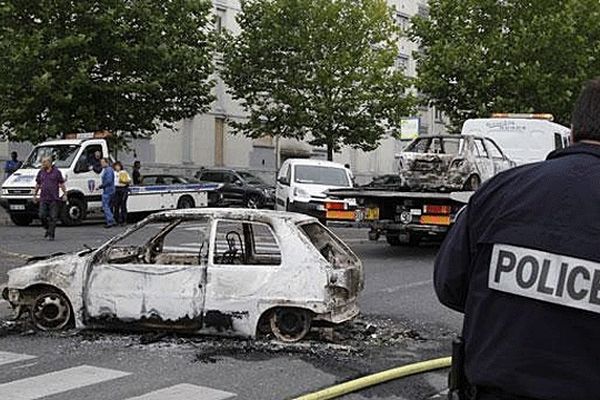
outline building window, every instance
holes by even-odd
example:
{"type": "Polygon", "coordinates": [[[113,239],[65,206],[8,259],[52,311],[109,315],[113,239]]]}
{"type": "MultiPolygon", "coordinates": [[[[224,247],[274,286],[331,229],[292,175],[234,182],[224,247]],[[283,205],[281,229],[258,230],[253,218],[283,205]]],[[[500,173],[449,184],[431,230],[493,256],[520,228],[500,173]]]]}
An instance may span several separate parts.
{"type": "Polygon", "coordinates": [[[401,12],[397,12],[396,16],[396,20],[399,27],[404,31],[408,31],[410,28],[410,18],[408,15],[401,12]]]}
{"type": "Polygon", "coordinates": [[[219,33],[222,32],[224,25],[225,16],[226,10],[221,8],[217,8],[216,10],[215,17],[215,31],[219,33]]]}
{"type": "Polygon", "coordinates": [[[443,112],[436,107],[434,110],[434,113],[436,122],[443,122],[443,112]]]}
{"type": "Polygon", "coordinates": [[[409,62],[409,56],[402,54],[401,54],[397,57],[396,61],[396,65],[395,65],[397,69],[402,71],[406,71],[408,70],[409,62]]]}

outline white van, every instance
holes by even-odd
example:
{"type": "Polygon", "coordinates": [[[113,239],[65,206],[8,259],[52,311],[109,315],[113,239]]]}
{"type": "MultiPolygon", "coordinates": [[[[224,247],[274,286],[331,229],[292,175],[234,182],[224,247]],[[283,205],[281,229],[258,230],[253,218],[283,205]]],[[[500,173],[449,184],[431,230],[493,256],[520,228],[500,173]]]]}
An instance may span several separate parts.
{"type": "Polygon", "coordinates": [[[283,164],[278,172],[276,192],[276,209],[304,213],[318,218],[322,221],[326,219],[346,219],[354,215],[350,210],[356,207],[355,200],[337,200],[329,198],[325,192],[330,189],[340,189],[353,187],[351,171],[340,164],[328,161],[308,159],[288,159],[283,164]],[[327,213],[327,205],[335,204],[335,212],[327,213]]]}
{"type": "Polygon", "coordinates": [[[541,161],[545,159],[550,152],[566,147],[570,144],[570,129],[559,124],[550,121],[551,117],[547,115],[547,119],[542,119],[539,115],[501,114],[500,117],[476,119],[470,119],[464,122],[461,134],[466,135],[477,135],[491,138],[499,145],[508,157],[518,165],[541,161]]]}

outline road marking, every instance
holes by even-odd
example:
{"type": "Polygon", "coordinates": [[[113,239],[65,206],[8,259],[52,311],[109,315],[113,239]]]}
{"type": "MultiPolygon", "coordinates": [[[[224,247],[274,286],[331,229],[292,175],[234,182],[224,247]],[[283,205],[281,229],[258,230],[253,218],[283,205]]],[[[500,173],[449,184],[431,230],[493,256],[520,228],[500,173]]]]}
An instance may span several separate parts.
{"type": "Polygon", "coordinates": [[[127,399],[128,400],[189,400],[193,399],[204,400],[221,400],[230,399],[236,397],[236,394],[205,387],[188,384],[180,384],[170,387],[154,391],[140,396],[127,399]]]}
{"type": "Polygon", "coordinates": [[[15,353],[7,352],[0,351],[0,365],[3,365],[22,361],[34,359],[37,357],[35,356],[31,356],[31,355],[15,353]]]}
{"type": "Polygon", "coordinates": [[[12,252],[2,248],[0,248],[0,254],[15,258],[20,258],[26,260],[27,260],[33,256],[25,254],[14,252],[12,252]]]}
{"type": "Polygon", "coordinates": [[[33,400],[62,393],[71,390],[131,375],[127,372],[84,365],[77,367],[71,368],[6,383],[0,385],[0,399],[23,400],[33,400]]]}

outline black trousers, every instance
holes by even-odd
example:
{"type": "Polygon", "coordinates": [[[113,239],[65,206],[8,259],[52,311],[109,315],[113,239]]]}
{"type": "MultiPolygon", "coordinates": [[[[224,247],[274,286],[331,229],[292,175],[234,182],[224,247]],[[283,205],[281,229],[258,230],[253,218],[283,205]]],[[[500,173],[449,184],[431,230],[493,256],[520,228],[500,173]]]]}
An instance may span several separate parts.
{"type": "Polygon", "coordinates": [[[45,229],[48,236],[54,238],[56,226],[60,210],[61,204],[60,202],[41,202],[39,208],[39,216],[43,226],[45,229]]]}
{"type": "Polygon", "coordinates": [[[127,220],[127,203],[129,190],[128,187],[118,187],[117,185],[114,200],[114,218],[116,223],[124,224],[127,220]]]}

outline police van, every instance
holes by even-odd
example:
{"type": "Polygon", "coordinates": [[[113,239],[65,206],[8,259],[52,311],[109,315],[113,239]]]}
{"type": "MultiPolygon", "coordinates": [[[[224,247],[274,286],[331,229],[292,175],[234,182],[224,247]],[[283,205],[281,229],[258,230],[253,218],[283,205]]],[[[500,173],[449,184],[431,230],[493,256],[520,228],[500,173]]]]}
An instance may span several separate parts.
{"type": "Polygon", "coordinates": [[[492,118],[480,118],[466,120],[461,130],[461,135],[479,135],[493,139],[502,149],[511,160],[520,165],[544,160],[550,152],[566,147],[570,144],[570,129],[554,122],[552,114],[521,114],[499,113],[492,114],[492,118]]]}
{"type": "MultiPolygon", "coordinates": [[[[49,156],[54,160],[54,164],[61,172],[66,182],[67,192],[67,202],[62,208],[60,219],[65,225],[78,225],[89,215],[101,211],[101,193],[98,189],[101,184],[99,158],[110,158],[108,145],[106,140],[111,134],[104,131],[67,135],[65,139],[48,141],[34,147],[20,169],[13,174],[3,183],[0,199],[0,205],[7,210],[11,219],[16,225],[27,226],[38,216],[38,206],[34,200],[34,194],[37,174],[40,168],[42,159],[49,156]]],[[[128,203],[128,213],[133,216],[157,211],[181,208],[206,207],[208,203],[208,193],[219,188],[219,184],[182,184],[180,185],[134,186],[130,188],[128,203]]]]}

